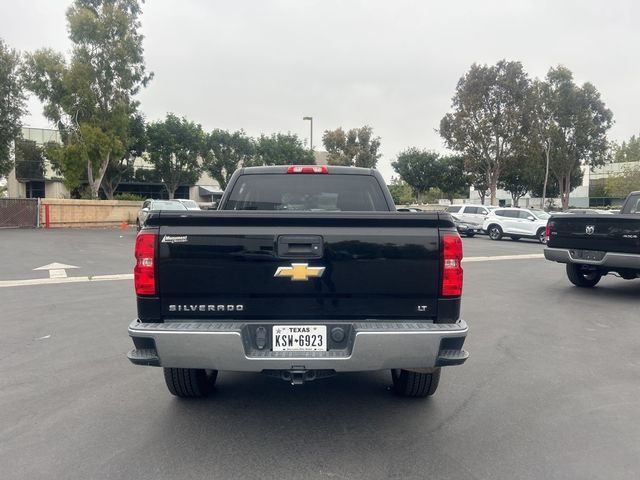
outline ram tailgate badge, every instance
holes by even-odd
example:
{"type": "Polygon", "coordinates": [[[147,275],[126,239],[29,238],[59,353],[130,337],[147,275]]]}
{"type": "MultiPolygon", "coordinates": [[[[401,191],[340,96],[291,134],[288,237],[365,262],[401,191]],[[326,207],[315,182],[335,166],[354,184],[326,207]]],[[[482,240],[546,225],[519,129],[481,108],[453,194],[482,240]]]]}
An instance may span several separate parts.
{"type": "Polygon", "coordinates": [[[308,281],[309,278],[320,278],[324,272],[325,267],[311,267],[306,263],[292,263],[291,266],[284,266],[278,267],[273,277],[288,277],[293,281],[308,281]]]}

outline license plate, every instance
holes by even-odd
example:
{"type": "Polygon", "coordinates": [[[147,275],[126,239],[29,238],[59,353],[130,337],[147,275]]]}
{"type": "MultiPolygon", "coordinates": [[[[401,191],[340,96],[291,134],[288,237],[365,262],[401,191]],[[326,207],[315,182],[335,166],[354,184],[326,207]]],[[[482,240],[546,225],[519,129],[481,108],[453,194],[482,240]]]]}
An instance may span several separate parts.
{"type": "Polygon", "coordinates": [[[272,351],[327,351],[327,341],[326,326],[310,325],[291,325],[281,326],[275,325],[272,331],[272,351]]]}

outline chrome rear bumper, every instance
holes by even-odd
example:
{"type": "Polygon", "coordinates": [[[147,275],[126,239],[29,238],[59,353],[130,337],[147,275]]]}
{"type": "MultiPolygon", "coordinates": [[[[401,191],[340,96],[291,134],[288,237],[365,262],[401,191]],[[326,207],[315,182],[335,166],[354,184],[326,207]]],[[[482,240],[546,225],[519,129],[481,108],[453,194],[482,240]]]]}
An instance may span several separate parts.
{"type": "Polygon", "coordinates": [[[572,263],[606,267],[611,268],[640,269],[640,255],[636,254],[631,254],[612,252],[606,252],[601,260],[589,260],[581,258],[573,258],[571,249],[557,248],[548,247],[544,249],[544,255],[547,260],[563,263],[572,263]]]}
{"type": "MultiPolygon", "coordinates": [[[[418,369],[463,364],[469,355],[462,347],[469,328],[463,320],[450,324],[440,324],[417,322],[353,322],[354,337],[348,349],[342,350],[331,350],[324,352],[276,352],[252,348],[245,323],[201,322],[157,323],[142,323],[137,320],[130,324],[128,331],[137,347],[127,354],[133,364],[180,368],[197,368],[230,371],[260,372],[264,370],[334,370],[338,372],[375,370],[395,368],[418,369]]],[[[324,322],[304,322],[318,325],[324,322]]]]}

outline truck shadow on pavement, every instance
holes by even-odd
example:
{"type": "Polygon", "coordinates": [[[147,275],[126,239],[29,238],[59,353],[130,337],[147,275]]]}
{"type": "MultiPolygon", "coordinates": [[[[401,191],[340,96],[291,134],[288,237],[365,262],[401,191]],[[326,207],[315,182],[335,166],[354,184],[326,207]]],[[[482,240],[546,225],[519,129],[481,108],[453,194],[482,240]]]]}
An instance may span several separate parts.
{"type": "Polygon", "coordinates": [[[445,387],[441,398],[409,399],[398,397],[388,388],[391,383],[389,372],[343,374],[293,387],[280,380],[262,375],[224,372],[219,375],[217,388],[209,399],[185,401],[168,396],[154,413],[155,420],[146,427],[145,437],[150,438],[161,465],[156,467],[170,474],[175,466],[160,453],[170,451],[174,459],[179,458],[180,465],[201,465],[209,475],[220,474],[229,478],[231,469],[234,478],[423,478],[426,473],[457,471],[454,478],[471,479],[442,453],[446,447],[440,428],[449,411],[445,387]]]}
{"type": "Polygon", "coordinates": [[[269,443],[264,448],[278,449],[286,445],[295,446],[297,442],[318,446],[343,437],[361,437],[368,442],[379,435],[384,435],[384,442],[400,440],[409,443],[412,436],[424,436],[425,432],[438,426],[444,412],[438,403],[446,401],[446,385],[432,398],[421,399],[397,397],[391,389],[390,372],[385,371],[369,373],[345,373],[296,386],[292,386],[281,380],[258,374],[223,372],[219,375],[216,387],[210,398],[203,400],[168,399],[166,414],[162,415],[167,428],[175,432],[175,427],[193,423],[187,430],[191,436],[196,430],[206,437],[222,429],[231,429],[250,442],[269,437],[269,443]],[[421,422],[416,422],[416,417],[421,417],[421,422]],[[439,392],[442,396],[438,401],[439,392]]]}
{"type": "Polygon", "coordinates": [[[581,288],[568,285],[563,289],[562,293],[568,299],[573,299],[577,300],[588,299],[592,301],[596,299],[640,299],[640,279],[632,280],[622,280],[616,278],[613,283],[610,278],[604,278],[596,287],[590,288],[581,288]]]}

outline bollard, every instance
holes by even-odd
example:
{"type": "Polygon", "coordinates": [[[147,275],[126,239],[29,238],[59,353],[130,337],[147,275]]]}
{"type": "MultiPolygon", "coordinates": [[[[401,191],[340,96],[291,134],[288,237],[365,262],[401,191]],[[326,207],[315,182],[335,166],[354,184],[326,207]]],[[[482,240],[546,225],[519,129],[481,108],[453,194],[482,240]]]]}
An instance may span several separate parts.
{"type": "Polygon", "coordinates": [[[127,226],[127,222],[123,221],[121,224],[121,230],[124,231],[126,230],[127,226]]]}

